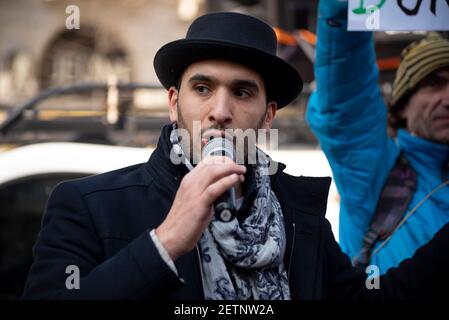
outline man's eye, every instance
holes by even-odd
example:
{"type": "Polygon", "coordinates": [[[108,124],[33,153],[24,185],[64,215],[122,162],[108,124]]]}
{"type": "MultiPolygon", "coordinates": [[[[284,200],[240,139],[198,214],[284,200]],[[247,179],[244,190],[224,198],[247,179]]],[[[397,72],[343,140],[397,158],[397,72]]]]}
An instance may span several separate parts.
{"type": "Polygon", "coordinates": [[[250,96],[250,92],[249,92],[246,90],[235,90],[235,95],[241,98],[245,98],[250,96]]]}
{"type": "Polygon", "coordinates": [[[433,80],[429,80],[425,82],[424,83],[424,87],[434,87],[438,84],[437,81],[433,80]]]}
{"type": "Polygon", "coordinates": [[[445,81],[442,79],[437,78],[433,77],[429,77],[428,79],[423,80],[422,84],[421,82],[421,87],[424,88],[434,88],[439,87],[445,84],[445,81]]]}
{"type": "Polygon", "coordinates": [[[209,90],[206,86],[200,85],[199,85],[195,87],[195,89],[197,92],[202,94],[210,92],[209,91],[209,90]]]}

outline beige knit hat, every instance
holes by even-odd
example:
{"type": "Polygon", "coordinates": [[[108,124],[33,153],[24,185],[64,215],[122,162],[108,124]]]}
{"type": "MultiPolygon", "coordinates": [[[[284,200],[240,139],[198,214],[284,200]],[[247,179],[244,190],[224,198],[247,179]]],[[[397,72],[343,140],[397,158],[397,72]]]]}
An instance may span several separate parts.
{"type": "Polygon", "coordinates": [[[442,67],[449,66],[449,40],[443,37],[439,34],[435,32],[431,32],[423,39],[413,42],[404,49],[401,54],[401,62],[397,71],[393,86],[391,101],[391,105],[394,106],[403,97],[414,88],[422,80],[434,71],[442,67]]]}

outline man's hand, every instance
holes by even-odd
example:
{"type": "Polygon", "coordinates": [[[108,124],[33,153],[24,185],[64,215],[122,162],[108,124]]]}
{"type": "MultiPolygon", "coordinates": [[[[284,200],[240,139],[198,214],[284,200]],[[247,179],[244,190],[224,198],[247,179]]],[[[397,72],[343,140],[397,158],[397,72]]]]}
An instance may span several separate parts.
{"type": "Polygon", "coordinates": [[[216,199],[228,189],[239,182],[243,181],[246,167],[242,165],[238,165],[228,158],[220,156],[208,156],[201,160],[196,167],[183,178],[171,208],[166,218],[163,222],[156,230],[157,235],[165,249],[173,260],[193,249],[199,240],[204,230],[209,224],[213,216],[213,204],[216,199]]]}

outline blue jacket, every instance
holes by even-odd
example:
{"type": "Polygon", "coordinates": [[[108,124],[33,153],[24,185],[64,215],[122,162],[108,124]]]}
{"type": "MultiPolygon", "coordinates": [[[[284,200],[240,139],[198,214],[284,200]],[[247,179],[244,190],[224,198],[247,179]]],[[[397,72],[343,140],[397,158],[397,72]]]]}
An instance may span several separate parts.
{"type": "MultiPolygon", "coordinates": [[[[378,86],[378,70],[376,64],[373,37],[371,32],[347,32],[347,4],[338,1],[326,0],[319,3],[318,38],[315,67],[315,73],[317,88],[310,99],[307,112],[307,120],[318,139],[330,163],[336,184],[341,197],[340,222],[340,243],[343,250],[352,258],[361,250],[362,240],[372,218],[383,186],[401,150],[417,174],[417,189],[407,211],[416,206],[428,193],[442,182],[442,167],[449,157],[449,146],[435,143],[411,135],[405,130],[400,130],[396,141],[387,135],[386,107],[378,86]]],[[[449,187],[446,186],[431,196],[394,235],[387,245],[374,256],[371,263],[379,266],[382,274],[392,266],[397,266],[403,259],[411,257],[417,248],[430,239],[449,219],[449,187]]]]}

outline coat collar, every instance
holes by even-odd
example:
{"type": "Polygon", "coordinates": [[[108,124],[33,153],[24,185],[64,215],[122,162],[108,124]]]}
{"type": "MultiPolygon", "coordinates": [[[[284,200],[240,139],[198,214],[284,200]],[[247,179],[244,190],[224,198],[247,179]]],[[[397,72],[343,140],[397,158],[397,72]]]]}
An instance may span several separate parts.
{"type": "Polygon", "coordinates": [[[188,173],[189,171],[185,165],[181,164],[175,164],[170,158],[170,154],[172,150],[172,145],[170,141],[170,135],[172,128],[172,124],[167,124],[162,129],[156,148],[151,155],[149,160],[146,164],[146,168],[158,183],[162,187],[167,191],[174,196],[184,175],[188,173]]]}

